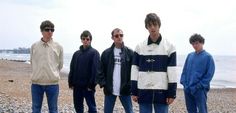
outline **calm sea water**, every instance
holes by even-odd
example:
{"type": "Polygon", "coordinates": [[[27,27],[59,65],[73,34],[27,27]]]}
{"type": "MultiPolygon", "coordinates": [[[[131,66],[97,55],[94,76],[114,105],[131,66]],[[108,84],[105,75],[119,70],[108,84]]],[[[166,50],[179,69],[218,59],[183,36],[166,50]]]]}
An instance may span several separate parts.
{"type": "MultiPolygon", "coordinates": [[[[215,61],[216,69],[215,74],[211,83],[211,87],[216,88],[236,88],[236,71],[235,67],[232,66],[235,64],[236,64],[236,56],[213,56],[215,61]]],[[[17,60],[26,60],[28,61],[30,59],[30,55],[28,54],[0,54],[0,59],[17,60]]],[[[179,80],[186,57],[186,55],[180,55],[177,57],[178,71],[178,80],[179,80]]],[[[72,54],[65,54],[64,57],[64,66],[62,71],[69,72],[69,68],[71,59],[72,58],[72,54]]],[[[183,86],[179,84],[178,87],[180,88],[183,86]]],[[[25,62],[28,63],[30,63],[29,62],[25,62]]]]}

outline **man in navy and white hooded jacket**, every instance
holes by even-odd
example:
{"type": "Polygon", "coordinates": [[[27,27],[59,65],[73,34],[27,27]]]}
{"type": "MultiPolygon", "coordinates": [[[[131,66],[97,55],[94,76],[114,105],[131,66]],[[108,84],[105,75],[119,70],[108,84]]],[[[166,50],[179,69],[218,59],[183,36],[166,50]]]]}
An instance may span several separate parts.
{"type": "Polygon", "coordinates": [[[176,50],[174,45],[172,44],[159,33],[159,29],[161,25],[160,18],[154,13],[150,13],[146,15],[145,24],[146,29],[149,31],[149,35],[147,39],[143,42],[137,45],[134,54],[133,62],[131,71],[132,93],[132,100],[139,103],[140,113],[152,113],[153,106],[155,113],[168,113],[169,104],[173,103],[173,102],[176,97],[177,80],[176,67],[176,50]]]}

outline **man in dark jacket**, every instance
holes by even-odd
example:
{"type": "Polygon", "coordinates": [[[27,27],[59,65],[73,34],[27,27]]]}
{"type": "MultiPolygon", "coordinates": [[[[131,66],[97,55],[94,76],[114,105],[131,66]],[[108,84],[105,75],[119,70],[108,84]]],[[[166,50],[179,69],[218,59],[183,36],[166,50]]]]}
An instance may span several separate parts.
{"type": "Polygon", "coordinates": [[[124,108],[126,113],[133,113],[132,106],[131,95],[130,97],[131,89],[131,83],[130,79],[133,51],[124,45],[123,40],[123,32],[120,28],[116,28],[112,31],[111,36],[112,34],[112,39],[114,42],[111,47],[107,49],[102,53],[101,60],[101,65],[100,67],[98,76],[96,78],[96,82],[101,86],[99,87],[103,87],[105,96],[104,109],[104,113],[112,113],[116,99],[117,95],[118,96],[124,108]]]}
{"type": "Polygon", "coordinates": [[[95,100],[94,93],[95,95],[95,88],[96,84],[95,81],[95,77],[98,72],[98,68],[100,57],[100,56],[97,50],[91,47],[92,36],[90,32],[86,30],[80,36],[83,45],[81,45],[79,50],[74,53],[71,61],[70,68],[69,76],[68,80],[69,88],[73,89],[73,96],[74,106],[77,113],[82,113],[84,112],[83,101],[85,97],[85,99],[89,109],[88,113],[97,113],[96,105],[95,100]]]}

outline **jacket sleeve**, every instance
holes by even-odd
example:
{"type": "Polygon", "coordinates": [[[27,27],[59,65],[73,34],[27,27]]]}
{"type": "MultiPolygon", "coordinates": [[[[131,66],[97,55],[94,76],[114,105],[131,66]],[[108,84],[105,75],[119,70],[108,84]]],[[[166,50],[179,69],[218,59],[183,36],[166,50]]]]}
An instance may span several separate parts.
{"type": "Polygon", "coordinates": [[[32,62],[33,56],[34,44],[33,44],[30,49],[30,62],[32,68],[32,62]]]}
{"type": "Polygon", "coordinates": [[[60,49],[59,60],[60,60],[59,63],[59,67],[58,67],[60,71],[63,67],[63,61],[64,57],[63,59],[64,55],[63,57],[64,52],[63,54],[63,49],[60,45],[60,49]]]}
{"type": "Polygon", "coordinates": [[[98,73],[95,79],[96,83],[99,84],[100,88],[104,87],[106,83],[105,79],[105,75],[106,71],[105,63],[104,52],[101,57],[101,61],[100,59],[99,61],[98,65],[99,63],[98,68],[98,73]]]}
{"type": "Polygon", "coordinates": [[[215,70],[215,66],[214,61],[212,57],[213,56],[209,56],[207,59],[207,63],[206,72],[203,76],[200,82],[197,86],[198,87],[203,87],[208,90],[210,89],[210,81],[212,80],[215,70]]]}
{"type": "Polygon", "coordinates": [[[95,80],[96,75],[97,77],[99,64],[100,57],[99,53],[96,51],[93,57],[92,65],[92,69],[90,70],[92,70],[91,75],[91,77],[89,81],[89,86],[87,86],[91,89],[95,90],[96,85],[95,80]]]}
{"type": "Polygon", "coordinates": [[[180,82],[185,88],[186,79],[185,79],[187,75],[186,76],[187,72],[187,67],[189,55],[188,55],[185,61],[184,65],[181,76],[180,81],[180,82]]]}
{"type": "Polygon", "coordinates": [[[134,53],[132,61],[131,74],[131,95],[137,96],[138,94],[138,88],[137,84],[138,82],[139,68],[139,62],[138,64],[139,60],[139,52],[138,54],[139,50],[138,46],[137,46],[134,53]]]}
{"type": "Polygon", "coordinates": [[[72,81],[73,77],[74,68],[76,60],[74,59],[76,59],[76,55],[75,54],[77,53],[74,53],[72,57],[72,59],[70,65],[70,69],[68,77],[68,82],[69,88],[73,87],[73,81],[72,83],[73,79],[72,81]]]}
{"type": "Polygon", "coordinates": [[[177,82],[177,62],[176,51],[175,47],[171,44],[169,51],[168,60],[167,72],[168,78],[168,92],[167,97],[170,98],[176,98],[177,82]]]}

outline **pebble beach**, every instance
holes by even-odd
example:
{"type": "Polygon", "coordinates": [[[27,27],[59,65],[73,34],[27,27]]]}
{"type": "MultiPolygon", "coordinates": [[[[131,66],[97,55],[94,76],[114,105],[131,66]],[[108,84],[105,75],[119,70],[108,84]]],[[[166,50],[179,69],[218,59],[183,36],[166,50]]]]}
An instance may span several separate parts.
{"type": "MultiPolygon", "coordinates": [[[[30,87],[31,85],[30,80],[31,68],[29,64],[23,62],[3,60],[3,58],[0,62],[0,113],[28,113],[32,112],[31,107],[31,93],[30,87]]],[[[209,113],[236,113],[236,89],[232,88],[214,88],[209,91],[208,96],[208,109],[209,113]]],[[[59,84],[60,88],[58,104],[60,113],[75,113],[73,106],[73,101],[72,90],[68,89],[67,77],[67,73],[61,73],[61,79],[59,84]]],[[[177,97],[174,102],[174,103],[170,105],[169,113],[187,113],[185,105],[183,90],[178,88],[177,93],[177,97]]],[[[102,90],[97,85],[96,92],[96,101],[97,105],[98,113],[103,113],[104,104],[103,103],[104,99],[104,95],[102,90]]],[[[114,109],[114,113],[125,113],[123,108],[121,104],[117,98],[117,102],[114,109]]],[[[42,113],[48,113],[47,103],[46,96],[44,96],[43,106],[42,109],[42,113]]],[[[139,112],[138,104],[133,101],[133,108],[135,113],[139,112]]],[[[87,113],[87,108],[85,105],[85,113],[87,113]]]]}

